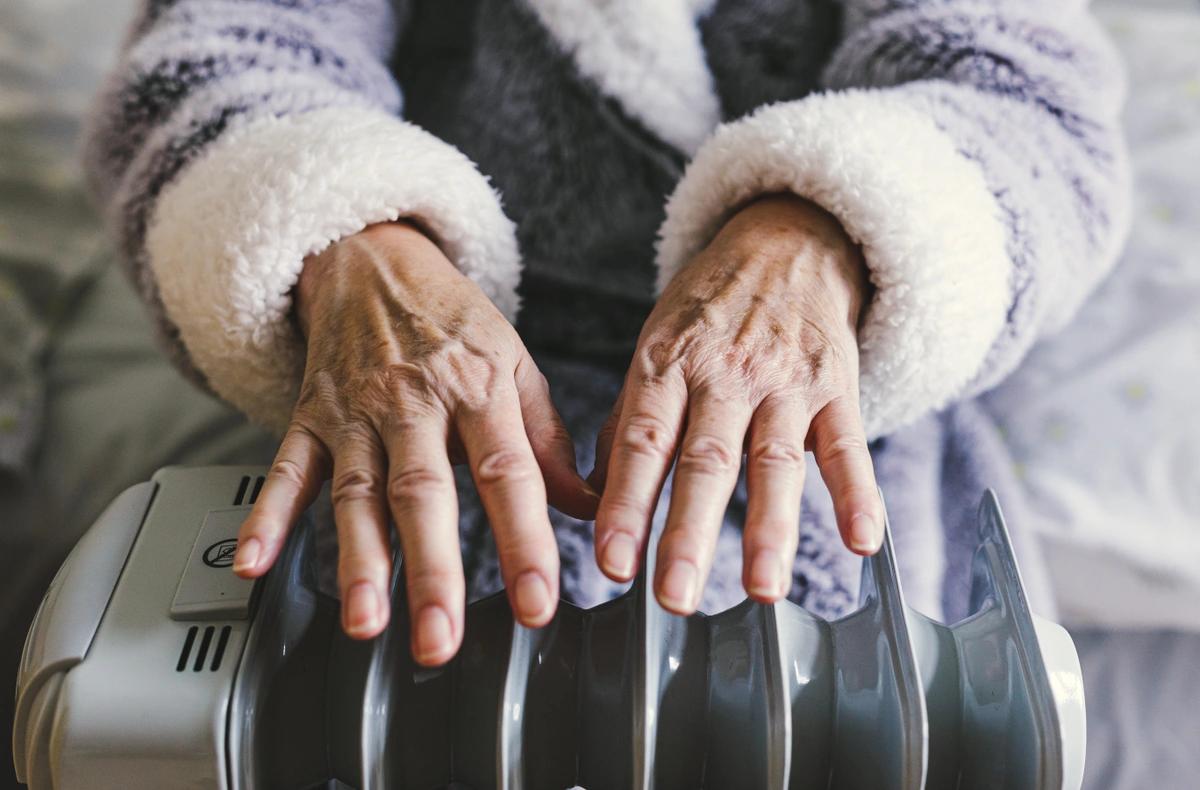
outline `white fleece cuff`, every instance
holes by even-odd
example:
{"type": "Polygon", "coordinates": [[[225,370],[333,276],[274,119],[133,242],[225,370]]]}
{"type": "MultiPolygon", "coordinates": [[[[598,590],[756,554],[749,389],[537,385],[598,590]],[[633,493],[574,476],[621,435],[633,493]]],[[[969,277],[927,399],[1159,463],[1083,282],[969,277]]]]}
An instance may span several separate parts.
{"type": "Polygon", "coordinates": [[[386,112],[363,108],[339,108],[255,120],[227,131],[182,172],[160,195],[145,239],[146,252],[168,317],[178,328],[189,353],[215,392],[258,421],[282,431],[297,398],[304,362],[303,344],[289,317],[291,296],[305,257],[373,223],[407,217],[417,219],[434,234],[449,258],[485,291],[510,321],[516,319],[520,265],[514,226],[502,211],[498,196],[468,158],[456,148],[386,112]]]}
{"type": "Polygon", "coordinates": [[[744,119],[724,125],[701,147],[669,201],[658,247],[658,290],[714,237],[728,217],[751,197],[787,190],[815,202],[838,217],[850,237],[861,245],[876,292],[859,333],[861,406],[867,433],[872,438],[891,432],[962,393],[979,369],[1005,322],[1011,269],[999,207],[978,165],[958,151],[953,140],[928,117],[885,90],[856,90],[812,95],[800,100],[763,107],[744,119]]]}

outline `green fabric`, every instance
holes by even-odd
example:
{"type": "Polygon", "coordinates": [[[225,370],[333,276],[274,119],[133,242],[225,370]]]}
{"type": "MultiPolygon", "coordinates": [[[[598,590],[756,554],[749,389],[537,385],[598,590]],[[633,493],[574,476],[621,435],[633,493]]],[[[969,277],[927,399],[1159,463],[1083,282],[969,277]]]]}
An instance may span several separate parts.
{"type": "Polygon", "coordinates": [[[114,494],[168,463],[246,462],[269,456],[270,441],[228,410],[186,384],[156,350],[145,311],[123,280],[99,220],[86,198],[78,152],[80,124],[139,2],[131,0],[87,4],[69,0],[21,0],[0,4],[0,244],[0,541],[0,548],[35,548],[24,539],[36,534],[52,555],[51,543],[67,547],[114,494]],[[32,520],[22,516],[30,499],[36,499],[32,520]]]}
{"type": "MultiPolygon", "coordinates": [[[[107,503],[123,488],[148,478],[157,467],[173,464],[243,463],[269,462],[275,442],[222,404],[186,383],[155,347],[148,319],[119,268],[102,257],[93,276],[77,282],[76,297],[62,309],[67,313],[45,336],[44,365],[45,402],[43,432],[24,474],[0,476],[0,576],[5,604],[0,609],[0,678],[14,678],[21,644],[39,600],[66,554],[107,503]]],[[[0,712],[0,741],[12,718],[11,695],[3,695],[0,712]]],[[[0,772],[0,786],[4,786],[8,768],[0,772]]]]}
{"type": "Polygon", "coordinates": [[[45,433],[34,467],[36,476],[52,493],[55,501],[68,503],[72,514],[96,514],[122,487],[147,478],[161,465],[175,464],[247,463],[270,460],[274,441],[230,408],[184,381],[155,345],[148,317],[118,267],[111,264],[77,306],[70,322],[61,327],[51,346],[46,368],[47,391],[45,433]]]}
{"type": "Polygon", "coordinates": [[[37,435],[42,401],[42,385],[40,373],[40,355],[45,343],[45,327],[35,318],[13,279],[0,270],[0,469],[14,471],[21,470],[37,435]]]}
{"type": "MultiPolygon", "coordinates": [[[[12,679],[31,618],[50,580],[71,547],[109,501],[125,487],[146,479],[161,465],[267,461],[272,454],[273,441],[226,408],[185,383],[155,347],[149,320],[115,262],[101,224],[85,197],[77,151],[79,123],[135,6],[134,0],[87,4],[64,0],[19,0],[0,3],[0,596],[0,679],[12,679]]],[[[11,693],[0,695],[0,741],[8,743],[13,711],[11,693]]],[[[2,761],[0,787],[14,784],[9,761],[2,761]]]]}

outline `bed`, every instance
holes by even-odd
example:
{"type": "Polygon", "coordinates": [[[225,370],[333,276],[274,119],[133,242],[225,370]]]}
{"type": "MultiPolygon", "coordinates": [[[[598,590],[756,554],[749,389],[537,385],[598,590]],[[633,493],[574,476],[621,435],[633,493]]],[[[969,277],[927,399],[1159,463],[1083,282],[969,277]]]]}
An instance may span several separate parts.
{"type": "MultiPolygon", "coordinates": [[[[1105,0],[1097,10],[1129,62],[1132,87],[1127,119],[1137,178],[1137,217],[1126,255],[1113,275],[1071,327],[1039,347],[1019,373],[987,399],[1031,496],[1039,541],[1051,568],[1060,609],[1080,648],[1089,700],[1089,760],[1085,787],[1101,790],[1194,788],[1200,767],[1197,666],[1200,662],[1200,423],[1191,404],[1200,379],[1200,103],[1200,4],[1178,0],[1105,0]]],[[[0,6],[0,348],[0,561],[0,582],[6,604],[0,611],[0,677],[11,677],[29,619],[57,566],[85,527],[116,493],[166,464],[261,463],[271,458],[272,441],[229,409],[185,384],[156,350],[149,326],[84,196],[74,148],[81,117],[134,6],[133,0],[10,0],[0,6]],[[19,435],[20,408],[41,412],[37,435],[19,435]]],[[[0,720],[8,728],[12,702],[5,694],[0,720]]]]}

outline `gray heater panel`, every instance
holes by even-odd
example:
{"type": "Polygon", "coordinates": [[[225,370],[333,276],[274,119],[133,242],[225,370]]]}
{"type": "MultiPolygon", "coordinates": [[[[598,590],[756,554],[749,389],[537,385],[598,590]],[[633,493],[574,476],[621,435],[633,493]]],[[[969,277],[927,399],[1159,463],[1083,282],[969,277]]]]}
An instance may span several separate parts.
{"type": "MultiPolygon", "coordinates": [[[[1080,731],[1073,721],[1063,733],[1060,693],[1052,686],[1048,662],[1070,670],[1073,653],[1069,641],[1054,641],[1049,662],[1038,634],[1057,640],[1054,624],[1037,622],[1026,607],[1014,559],[994,497],[989,494],[982,505],[974,614],[953,628],[939,624],[906,607],[889,534],[880,553],[864,561],[860,609],[830,623],[787,601],[768,606],[748,600],[718,615],[675,616],[659,607],[648,590],[654,567],[652,549],[629,592],[590,611],[562,603],[551,625],[534,631],[514,624],[503,591],[469,606],[464,648],[447,669],[423,670],[409,658],[407,623],[400,619],[375,645],[389,676],[387,697],[365,705],[377,734],[364,739],[388,748],[364,751],[366,788],[423,788],[449,785],[530,790],[571,787],[657,790],[814,788],[914,790],[918,788],[1075,788],[1080,781],[1063,766],[1083,764],[1080,731]]],[[[406,611],[402,572],[394,585],[393,612],[406,611]]]]}
{"type": "Polygon", "coordinates": [[[209,624],[172,619],[171,607],[211,512],[249,507],[262,469],[168,469],[119,498],[70,556],[32,627],[18,681],[15,756],[19,773],[34,790],[186,786],[235,790],[304,790],[332,783],[364,790],[463,788],[629,790],[799,790],[917,790],[1078,790],[1082,780],[1085,735],[1082,678],[1075,649],[1064,629],[1031,615],[1000,509],[990,492],[981,504],[970,617],[948,627],[906,607],[889,532],[879,554],[864,560],[860,608],[838,621],[826,621],[787,601],[763,606],[749,600],[716,615],[675,616],[659,607],[649,590],[658,531],[651,537],[640,573],[626,594],[587,611],[562,603],[550,625],[534,630],[515,625],[503,591],[468,606],[463,649],[443,668],[421,668],[411,659],[402,561],[392,580],[392,625],[376,640],[356,643],[339,629],[338,602],[318,592],[315,523],[306,514],[243,616],[209,624]],[[228,639],[227,659],[192,659],[191,638],[228,639]]]}

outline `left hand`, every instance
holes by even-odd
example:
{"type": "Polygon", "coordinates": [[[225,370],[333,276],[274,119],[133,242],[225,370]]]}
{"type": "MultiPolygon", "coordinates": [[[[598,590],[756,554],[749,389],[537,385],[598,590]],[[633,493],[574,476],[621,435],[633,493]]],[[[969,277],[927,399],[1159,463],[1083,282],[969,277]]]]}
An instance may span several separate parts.
{"type": "Polygon", "coordinates": [[[596,520],[595,546],[600,567],[614,581],[632,579],[665,476],[675,460],[675,474],[667,522],[657,550],[656,597],[666,609],[685,615],[695,611],[712,559],[716,539],[745,454],[749,498],[743,538],[743,583],[749,596],[766,604],[784,597],[790,589],[798,535],[806,449],[812,449],[833,500],[839,529],[846,545],[858,554],[871,555],[881,546],[883,516],[859,409],[857,324],[871,293],[863,256],[834,217],[816,205],[793,195],[768,195],[749,204],[727,222],[712,242],[672,279],[647,321],[617,403],[597,442],[597,463],[589,482],[602,493],[596,520]]]}

